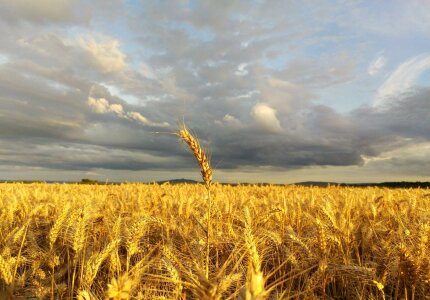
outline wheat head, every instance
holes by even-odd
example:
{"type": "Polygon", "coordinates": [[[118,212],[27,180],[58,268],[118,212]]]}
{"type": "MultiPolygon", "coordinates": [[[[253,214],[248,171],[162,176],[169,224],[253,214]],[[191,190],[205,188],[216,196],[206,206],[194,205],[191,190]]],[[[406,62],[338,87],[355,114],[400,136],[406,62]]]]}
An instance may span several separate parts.
{"type": "Polygon", "coordinates": [[[190,149],[193,153],[199,165],[201,172],[202,178],[207,188],[209,187],[212,181],[212,169],[208,158],[205,152],[202,148],[199,142],[189,131],[185,125],[182,125],[179,134],[180,138],[188,145],[190,149]]]}

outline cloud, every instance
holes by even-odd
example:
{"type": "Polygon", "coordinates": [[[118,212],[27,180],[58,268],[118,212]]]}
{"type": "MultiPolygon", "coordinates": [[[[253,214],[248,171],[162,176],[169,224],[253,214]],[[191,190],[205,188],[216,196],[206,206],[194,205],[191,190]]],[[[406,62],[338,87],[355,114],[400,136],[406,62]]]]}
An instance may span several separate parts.
{"type": "Polygon", "coordinates": [[[114,112],[120,115],[123,115],[123,109],[121,105],[117,104],[110,105],[108,101],[106,99],[102,98],[96,99],[92,97],[88,97],[88,105],[97,113],[103,114],[104,113],[110,112],[114,112]],[[121,107],[120,108],[120,109],[117,108],[121,107]]]}
{"type": "Polygon", "coordinates": [[[276,133],[281,131],[282,129],[279,121],[277,117],[276,116],[276,110],[269,106],[265,103],[257,103],[253,108],[251,113],[257,123],[264,129],[270,132],[276,133]]]}
{"type": "Polygon", "coordinates": [[[385,67],[386,63],[386,59],[384,55],[383,54],[379,54],[377,58],[370,63],[368,67],[368,74],[372,76],[374,76],[381,72],[384,67],[385,67]]]}
{"type": "Polygon", "coordinates": [[[223,120],[215,120],[214,123],[221,126],[227,126],[233,128],[239,128],[243,127],[243,125],[240,120],[233,116],[229,114],[227,114],[221,119],[223,120]]]}
{"type": "Polygon", "coordinates": [[[49,168],[57,170],[84,170],[101,169],[124,170],[122,169],[133,170],[158,169],[163,168],[170,164],[175,165],[175,156],[166,157],[134,150],[132,149],[122,149],[92,145],[85,145],[74,143],[33,143],[34,148],[27,148],[27,143],[16,143],[15,145],[4,147],[0,153],[0,165],[15,166],[40,167],[49,168]],[[32,160],[21,160],[25,156],[29,156],[35,158],[32,160]]]}
{"type": "Polygon", "coordinates": [[[375,106],[382,106],[387,103],[389,103],[388,99],[398,98],[402,97],[402,94],[409,92],[416,82],[416,81],[422,73],[430,68],[430,54],[426,53],[414,57],[399,65],[396,69],[390,76],[382,85],[378,90],[375,101],[375,106]]]}
{"type": "Polygon", "coordinates": [[[428,38],[430,35],[429,23],[430,13],[430,7],[427,5],[423,5],[423,1],[419,0],[413,0],[405,2],[400,0],[394,0],[389,3],[381,2],[374,2],[368,5],[356,5],[350,14],[345,15],[344,25],[347,27],[354,27],[360,31],[375,35],[377,39],[382,38],[400,38],[404,44],[405,38],[414,37],[428,38]]]}
{"type": "Polygon", "coordinates": [[[8,63],[10,61],[8,57],[8,56],[5,55],[0,53],[0,65],[8,63]]]}
{"type": "Polygon", "coordinates": [[[412,144],[407,144],[404,146],[383,152],[377,156],[373,157],[364,157],[366,166],[387,170],[394,169],[401,170],[405,174],[419,176],[429,176],[428,170],[430,169],[430,163],[427,158],[430,156],[430,142],[419,142],[412,144]]]}
{"type": "Polygon", "coordinates": [[[122,72],[127,69],[126,59],[126,55],[121,51],[120,47],[120,43],[117,39],[109,38],[105,38],[101,41],[97,41],[94,39],[89,37],[85,38],[80,36],[78,39],[78,43],[87,53],[91,62],[96,66],[104,73],[109,73],[122,72]]]}
{"type": "Polygon", "coordinates": [[[127,112],[127,117],[137,121],[143,125],[155,127],[168,127],[171,125],[167,122],[158,123],[150,121],[148,119],[138,112],[129,112],[128,114],[127,112]]]}
{"type": "Polygon", "coordinates": [[[149,79],[156,79],[157,77],[157,76],[154,71],[149,65],[144,62],[141,62],[139,66],[140,71],[143,76],[149,79]]]}
{"type": "Polygon", "coordinates": [[[0,7],[3,11],[14,15],[17,21],[21,17],[37,23],[54,22],[66,22],[71,21],[77,17],[73,8],[75,0],[41,0],[36,2],[29,0],[2,0],[0,3],[0,7]]]}
{"type": "Polygon", "coordinates": [[[120,104],[110,104],[106,99],[102,98],[97,99],[90,96],[88,98],[88,104],[93,110],[95,112],[99,114],[105,114],[111,112],[117,115],[118,117],[136,121],[142,125],[154,127],[168,127],[171,125],[167,122],[159,123],[150,121],[140,113],[135,111],[125,112],[123,106],[120,104]]]}
{"type": "Polygon", "coordinates": [[[246,69],[248,65],[247,63],[243,63],[238,66],[236,72],[235,70],[235,75],[240,76],[245,76],[249,73],[248,72],[246,69]]]}
{"type": "Polygon", "coordinates": [[[239,121],[236,117],[235,117],[229,114],[227,114],[223,117],[223,121],[224,121],[229,124],[232,124],[237,126],[241,125],[240,119],[239,121]]]}
{"type": "Polygon", "coordinates": [[[314,88],[321,88],[338,85],[349,82],[355,78],[353,72],[355,65],[355,60],[348,53],[343,52],[339,53],[333,53],[329,55],[325,54],[317,59],[312,58],[300,59],[300,58],[289,61],[285,68],[277,72],[276,75],[284,80],[297,85],[303,85],[314,88]]]}

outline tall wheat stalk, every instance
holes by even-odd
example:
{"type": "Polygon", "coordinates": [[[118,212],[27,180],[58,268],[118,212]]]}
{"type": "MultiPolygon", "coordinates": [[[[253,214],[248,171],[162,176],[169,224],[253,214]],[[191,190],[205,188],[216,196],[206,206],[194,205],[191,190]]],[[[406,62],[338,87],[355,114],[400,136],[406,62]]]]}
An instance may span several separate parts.
{"type": "Polygon", "coordinates": [[[211,216],[212,202],[210,189],[212,181],[212,169],[208,158],[205,152],[201,146],[197,138],[192,135],[184,124],[182,124],[179,133],[180,138],[186,143],[194,155],[197,161],[200,168],[202,178],[205,184],[206,190],[207,191],[208,205],[207,229],[206,234],[206,273],[206,279],[210,278],[209,277],[209,262],[210,248],[211,226],[211,216]]]}

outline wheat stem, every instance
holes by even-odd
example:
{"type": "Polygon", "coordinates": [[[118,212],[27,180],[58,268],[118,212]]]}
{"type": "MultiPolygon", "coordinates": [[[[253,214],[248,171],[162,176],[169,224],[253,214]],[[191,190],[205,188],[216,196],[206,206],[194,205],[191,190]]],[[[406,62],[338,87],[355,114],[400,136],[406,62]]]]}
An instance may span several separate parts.
{"type": "Polygon", "coordinates": [[[209,274],[210,254],[210,247],[211,227],[211,215],[212,203],[211,198],[210,187],[207,187],[208,205],[208,212],[207,225],[207,229],[206,234],[207,232],[206,241],[206,271],[205,276],[206,274],[206,279],[209,279],[209,274]]]}

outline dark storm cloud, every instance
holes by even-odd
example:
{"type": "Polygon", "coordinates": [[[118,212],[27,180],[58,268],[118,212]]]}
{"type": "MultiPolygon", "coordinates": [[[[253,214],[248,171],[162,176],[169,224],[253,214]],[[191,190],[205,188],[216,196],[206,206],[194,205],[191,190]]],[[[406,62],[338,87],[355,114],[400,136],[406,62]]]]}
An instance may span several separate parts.
{"type": "Polygon", "coordinates": [[[359,125],[367,131],[379,132],[391,135],[397,135],[413,139],[418,138],[430,139],[430,133],[429,128],[430,120],[430,116],[428,112],[430,111],[430,88],[417,88],[398,99],[395,98],[387,103],[387,107],[377,108],[363,108],[354,112],[353,117],[359,125]]]}
{"type": "Polygon", "coordinates": [[[174,168],[184,167],[188,163],[177,159],[173,156],[167,157],[160,157],[134,150],[115,149],[98,146],[87,145],[72,143],[60,143],[50,144],[46,139],[43,143],[32,141],[32,148],[28,148],[28,143],[24,141],[17,142],[10,146],[5,145],[0,152],[2,156],[1,165],[40,167],[64,170],[88,170],[96,168],[104,169],[125,170],[130,170],[163,169],[170,165],[174,168]],[[21,160],[25,156],[34,158],[30,160],[21,160]]]}
{"type": "Polygon", "coordinates": [[[341,114],[326,106],[309,106],[303,111],[296,111],[293,115],[288,117],[288,122],[283,122],[282,116],[278,117],[285,128],[281,133],[268,133],[258,132],[256,128],[248,127],[234,129],[230,126],[215,126],[203,133],[202,136],[210,136],[212,141],[211,147],[215,161],[220,161],[220,168],[234,168],[240,165],[248,165],[259,166],[264,165],[294,168],[312,165],[363,165],[363,156],[376,157],[382,153],[430,140],[430,118],[427,114],[430,110],[430,91],[426,89],[419,89],[409,96],[399,101],[394,100],[389,108],[382,110],[377,107],[364,107],[345,114],[341,114]]]}

